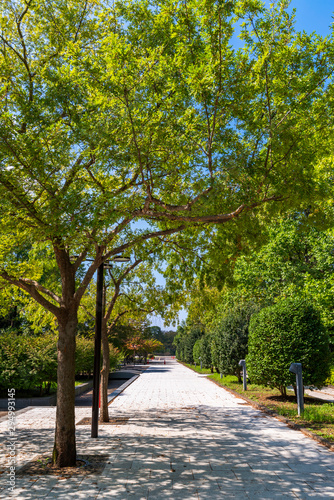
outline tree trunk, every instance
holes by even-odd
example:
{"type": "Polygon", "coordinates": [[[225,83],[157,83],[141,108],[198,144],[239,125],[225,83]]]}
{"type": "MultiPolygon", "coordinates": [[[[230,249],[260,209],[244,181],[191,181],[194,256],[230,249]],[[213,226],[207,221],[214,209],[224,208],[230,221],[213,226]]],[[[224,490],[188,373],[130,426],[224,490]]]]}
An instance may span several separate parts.
{"type": "Polygon", "coordinates": [[[108,387],[110,367],[110,354],[108,338],[107,331],[107,324],[104,318],[102,324],[102,354],[103,360],[101,373],[100,396],[101,407],[100,408],[100,422],[109,422],[108,403],[108,387]]]}
{"type": "Polygon", "coordinates": [[[286,397],[286,386],[280,386],[279,388],[280,392],[283,397],[286,397]]]}
{"type": "Polygon", "coordinates": [[[57,346],[58,350],[57,357],[58,361],[57,380],[57,402],[56,419],[55,440],[53,454],[53,463],[60,467],[74,466],[76,462],[75,420],[75,339],[77,327],[77,313],[68,314],[63,322],[59,321],[59,337],[57,346]]]}

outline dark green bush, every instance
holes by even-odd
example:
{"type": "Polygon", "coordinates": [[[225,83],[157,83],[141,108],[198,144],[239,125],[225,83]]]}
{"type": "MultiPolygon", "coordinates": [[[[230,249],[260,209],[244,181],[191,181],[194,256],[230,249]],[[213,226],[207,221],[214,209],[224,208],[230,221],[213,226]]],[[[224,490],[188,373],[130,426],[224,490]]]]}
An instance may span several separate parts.
{"type": "Polygon", "coordinates": [[[83,374],[91,376],[93,372],[94,362],[94,339],[88,339],[84,337],[77,337],[76,340],[75,366],[76,374],[83,374]]]}
{"type": "Polygon", "coordinates": [[[202,326],[201,325],[191,326],[190,330],[185,339],[184,348],[184,360],[186,363],[193,364],[194,361],[193,356],[193,348],[195,343],[198,339],[204,335],[204,331],[202,326]]]}
{"type": "Polygon", "coordinates": [[[198,364],[202,361],[203,368],[212,368],[211,351],[211,337],[207,334],[205,334],[196,341],[193,348],[193,357],[194,361],[198,364]]]}
{"type": "Polygon", "coordinates": [[[56,340],[55,336],[51,334],[40,337],[16,336],[10,334],[0,335],[0,389],[6,389],[10,387],[26,390],[41,386],[43,382],[50,383],[56,380],[57,361],[56,358],[56,340]]]}
{"type": "MultiPolygon", "coordinates": [[[[9,388],[14,388],[18,390],[29,390],[37,387],[42,389],[42,386],[49,388],[51,383],[57,381],[57,339],[55,335],[51,334],[31,337],[32,336],[19,336],[7,333],[0,336],[0,390],[6,390],[9,388]]],[[[94,362],[94,340],[81,337],[77,337],[76,344],[76,375],[83,374],[88,376],[92,374],[94,362]]],[[[120,352],[110,344],[110,370],[115,369],[120,359],[120,352]]]]}
{"type": "Polygon", "coordinates": [[[212,353],[212,364],[224,375],[234,375],[238,377],[239,382],[241,382],[241,373],[242,369],[239,365],[239,361],[245,358],[248,351],[248,332],[250,319],[253,313],[258,312],[259,307],[252,302],[250,302],[229,310],[221,319],[217,320],[213,328],[212,353]]]}
{"type": "Polygon", "coordinates": [[[178,328],[178,333],[174,339],[173,344],[176,348],[176,355],[177,359],[186,363],[193,364],[194,361],[193,356],[193,348],[197,340],[204,335],[204,329],[202,325],[184,325],[178,328]]]}
{"type": "Polygon", "coordinates": [[[281,301],[275,305],[263,309],[251,318],[248,347],[247,366],[247,371],[252,382],[278,388],[284,396],[286,392],[286,385],[295,384],[295,376],[289,372],[289,367],[292,362],[302,362],[303,378],[303,384],[321,387],[329,374],[329,342],[328,335],[321,321],[319,312],[308,302],[298,299],[289,298],[281,301]]]}
{"type": "Polygon", "coordinates": [[[194,363],[199,364],[200,364],[201,352],[201,339],[198,339],[195,343],[193,349],[193,357],[194,363]]]}

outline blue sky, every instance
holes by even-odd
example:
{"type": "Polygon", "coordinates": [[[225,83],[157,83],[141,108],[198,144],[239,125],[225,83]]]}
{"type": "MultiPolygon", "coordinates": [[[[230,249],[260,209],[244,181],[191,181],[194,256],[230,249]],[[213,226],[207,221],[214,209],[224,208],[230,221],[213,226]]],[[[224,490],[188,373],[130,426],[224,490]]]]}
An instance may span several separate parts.
{"type": "Polygon", "coordinates": [[[309,33],[314,31],[323,36],[330,34],[330,25],[333,21],[334,4],[333,0],[295,0],[291,2],[291,8],[296,8],[296,30],[304,30],[309,33]]]}
{"type": "MultiPolygon", "coordinates": [[[[308,33],[315,32],[322,36],[326,36],[331,33],[330,26],[334,20],[332,18],[334,11],[334,0],[293,0],[290,5],[290,9],[296,8],[296,31],[305,31],[308,33]]],[[[151,319],[152,325],[156,325],[164,329],[164,324],[162,318],[153,316],[151,319]]],[[[186,311],[182,311],[179,316],[179,321],[181,321],[187,317],[186,311]]],[[[158,278],[159,283],[163,285],[163,279],[158,278]]],[[[272,2],[266,1],[266,5],[268,5],[272,2]]]]}

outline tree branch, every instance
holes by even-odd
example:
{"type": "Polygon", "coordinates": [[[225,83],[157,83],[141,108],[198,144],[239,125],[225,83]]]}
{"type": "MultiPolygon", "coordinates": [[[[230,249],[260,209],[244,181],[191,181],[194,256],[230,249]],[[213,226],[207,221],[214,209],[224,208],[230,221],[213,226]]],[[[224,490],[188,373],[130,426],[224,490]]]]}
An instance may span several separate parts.
{"type": "Polygon", "coordinates": [[[47,300],[44,296],[39,293],[38,289],[51,297],[55,300],[60,303],[60,299],[54,294],[37,283],[32,280],[26,280],[23,278],[15,278],[11,276],[4,270],[0,270],[0,275],[3,279],[12,284],[20,288],[26,292],[37,302],[43,307],[54,315],[58,319],[60,316],[60,307],[55,306],[55,305],[47,300]]]}

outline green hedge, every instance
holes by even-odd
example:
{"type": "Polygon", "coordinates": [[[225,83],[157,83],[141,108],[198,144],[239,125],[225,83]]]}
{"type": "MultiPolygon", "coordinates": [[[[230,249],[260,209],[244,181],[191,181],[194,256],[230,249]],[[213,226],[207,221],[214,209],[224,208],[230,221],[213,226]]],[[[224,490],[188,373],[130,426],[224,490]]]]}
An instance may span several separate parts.
{"type": "Polygon", "coordinates": [[[16,336],[10,334],[0,335],[0,389],[2,390],[11,387],[25,390],[40,386],[45,382],[55,382],[57,379],[57,359],[56,340],[54,335],[46,335],[42,337],[16,336]]]}
{"type": "Polygon", "coordinates": [[[176,347],[176,355],[177,359],[186,363],[193,364],[194,362],[193,353],[193,349],[196,341],[204,335],[204,330],[202,325],[191,325],[190,327],[184,328],[179,328],[180,333],[178,333],[174,339],[173,345],[176,347]]]}
{"type": "Polygon", "coordinates": [[[198,364],[202,361],[202,366],[207,369],[212,367],[211,352],[211,335],[205,334],[195,342],[193,349],[193,356],[194,362],[198,364]]]}
{"type": "Polygon", "coordinates": [[[212,351],[212,360],[213,364],[220,373],[224,375],[234,375],[238,377],[239,382],[241,382],[241,373],[242,369],[239,365],[239,361],[247,356],[248,348],[248,342],[249,324],[251,315],[259,311],[259,307],[252,302],[250,302],[229,310],[222,318],[218,318],[212,330],[212,341],[211,345],[212,351]]]}
{"type": "MultiPolygon", "coordinates": [[[[21,336],[17,336],[6,334],[0,335],[0,390],[5,390],[12,387],[18,390],[27,390],[49,384],[57,381],[57,339],[55,335],[50,334],[37,337],[21,336]]],[[[93,372],[94,356],[94,340],[80,337],[76,338],[76,375],[82,374],[90,376],[93,372]]],[[[120,360],[120,356],[119,351],[110,344],[110,369],[114,370],[120,360]]]]}
{"type": "Polygon", "coordinates": [[[322,386],[329,374],[329,341],[327,333],[321,321],[319,312],[309,303],[300,299],[293,299],[289,298],[281,301],[273,306],[262,309],[258,314],[253,315],[250,322],[249,333],[247,364],[247,371],[252,383],[264,384],[278,388],[283,396],[286,391],[286,385],[295,384],[295,376],[289,372],[289,367],[292,362],[302,362],[303,382],[306,385],[322,386]]]}

